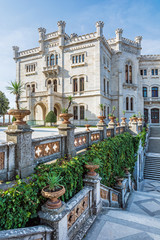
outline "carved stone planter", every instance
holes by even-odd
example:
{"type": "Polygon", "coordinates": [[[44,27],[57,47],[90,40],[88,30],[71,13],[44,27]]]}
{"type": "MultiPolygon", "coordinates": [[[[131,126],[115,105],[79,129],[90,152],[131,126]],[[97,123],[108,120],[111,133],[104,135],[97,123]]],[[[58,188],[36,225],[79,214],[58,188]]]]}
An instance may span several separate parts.
{"type": "Polygon", "coordinates": [[[123,183],[124,178],[120,177],[115,177],[117,185],[120,186],[122,186],[122,181],[123,183]]]}
{"type": "Polygon", "coordinates": [[[86,127],[86,131],[90,131],[89,127],[92,125],[86,124],[85,127],[86,127]]]}
{"type": "Polygon", "coordinates": [[[131,174],[129,172],[130,168],[125,167],[124,170],[126,175],[131,174]]]}
{"type": "Polygon", "coordinates": [[[120,118],[122,119],[122,123],[125,123],[126,122],[126,118],[124,117],[120,118]]]}
{"type": "Polygon", "coordinates": [[[137,122],[137,117],[132,117],[132,122],[137,122]]]}
{"type": "Polygon", "coordinates": [[[89,176],[95,176],[98,174],[94,171],[99,168],[99,165],[89,164],[85,164],[85,167],[90,171],[86,174],[89,176]]]}
{"type": "Polygon", "coordinates": [[[13,125],[22,125],[26,124],[26,121],[22,121],[24,120],[22,119],[28,115],[30,115],[31,111],[30,113],[30,110],[24,110],[16,109],[12,109],[10,110],[9,110],[8,114],[14,116],[16,119],[17,120],[13,122],[13,125]]]}
{"type": "Polygon", "coordinates": [[[60,189],[56,191],[51,192],[50,190],[49,192],[49,186],[44,187],[41,192],[42,196],[46,198],[49,198],[49,200],[47,200],[46,205],[47,208],[50,209],[56,209],[61,207],[62,205],[62,203],[60,199],[57,199],[61,196],[64,195],[65,191],[65,188],[64,187],[60,185],[60,187],[59,185],[60,189]]]}
{"type": "Polygon", "coordinates": [[[104,119],[107,117],[104,116],[98,116],[98,119],[100,119],[99,123],[101,124],[104,123],[104,119]]]}
{"type": "Polygon", "coordinates": [[[110,122],[113,123],[114,123],[115,117],[113,116],[109,116],[110,122]]]}
{"type": "Polygon", "coordinates": [[[117,124],[117,127],[121,126],[120,125],[119,121],[117,124]]]}
{"type": "Polygon", "coordinates": [[[59,117],[64,119],[65,120],[61,123],[64,124],[71,124],[69,120],[72,116],[73,118],[73,114],[67,113],[63,113],[59,115],[59,117]]]}

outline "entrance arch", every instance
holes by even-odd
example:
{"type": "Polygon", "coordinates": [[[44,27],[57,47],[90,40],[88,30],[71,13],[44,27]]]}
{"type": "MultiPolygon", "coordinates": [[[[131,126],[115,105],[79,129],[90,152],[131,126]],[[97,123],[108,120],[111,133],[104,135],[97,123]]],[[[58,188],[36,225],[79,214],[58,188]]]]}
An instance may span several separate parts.
{"type": "Polygon", "coordinates": [[[44,104],[42,103],[37,103],[34,108],[34,119],[37,121],[44,121],[45,120],[46,112],[46,108],[44,104]]]}
{"type": "Polygon", "coordinates": [[[154,123],[159,123],[159,109],[158,108],[154,108],[152,109],[151,110],[151,122],[154,123]]]}
{"type": "Polygon", "coordinates": [[[54,106],[54,112],[57,118],[57,121],[60,120],[59,116],[61,112],[61,107],[59,103],[56,103],[54,106]]]}

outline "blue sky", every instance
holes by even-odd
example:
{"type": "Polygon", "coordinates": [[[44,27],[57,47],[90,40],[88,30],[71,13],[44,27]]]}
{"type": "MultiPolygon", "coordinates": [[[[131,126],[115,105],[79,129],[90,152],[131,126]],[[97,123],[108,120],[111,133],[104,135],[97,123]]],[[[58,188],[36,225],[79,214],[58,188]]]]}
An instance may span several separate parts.
{"type": "Polygon", "coordinates": [[[105,22],[104,30],[104,34],[107,39],[110,38],[115,37],[115,28],[124,28],[123,36],[134,40],[134,36],[143,35],[142,48],[143,46],[142,54],[160,54],[160,0],[112,0],[61,0],[57,1],[53,0],[0,0],[0,90],[5,92],[11,102],[10,106],[14,107],[14,97],[9,95],[5,88],[10,80],[15,80],[16,71],[13,57],[12,46],[16,45],[20,47],[20,51],[38,46],[38,34],[37,27],[44,27],[47,29],[47,33],[52,32],[57,30],[57,20],[66,20],[66,30],[67,34],[76,33],[79,35],[95,31],[95,23],[97,20],[101,20],[105,22]]]}

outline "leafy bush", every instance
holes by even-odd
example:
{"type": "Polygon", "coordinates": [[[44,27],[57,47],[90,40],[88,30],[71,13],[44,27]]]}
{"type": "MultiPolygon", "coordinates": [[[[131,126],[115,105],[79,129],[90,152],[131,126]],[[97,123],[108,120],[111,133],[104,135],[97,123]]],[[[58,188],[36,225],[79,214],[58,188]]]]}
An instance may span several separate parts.
{"type": "Polygon", "coordinates": [[[47,115],[45,119],[45,122],[50,123],[56,123],[57,119],[56,121],[56,116],[54,112],[52,111],[50,111],[47,115]]]}
{"type": "Polygon", "coordinates": [[[12,122],[16,121],[16,119],[13,115],[12,120],[12,122]]]}
{"type": "Polygon", "coordinates": [[[48,176],[58,175],[63,179],[63,184],[66,190],[65,195],[60,198],[66,202],[83,188],[83,179],[87,171],[88,170],[84,167],[85,163],[97,158],[101,161],[100,167],[97,171],[102,178],[101,182],[106,185],[110,186],[114,186],[115,182],[115,176],[120,176],[124,174],[123,170],[126,166],[130,167],[131,174],[133,171],[136,159],[136,154],[138,147],[140,137],[134,138],[128,133],[124,133],[113,138],[109,138],[96,144],[93,144],[85,154],[74,157],[69,160],[65,159],[58,159],[55,164],[48,164],[46,165],[42,164],[36,167],[35,172],[28,181],[25,182],[19,179],[16,186],[6,191],[0,190],[0,230],[24,227],[33,223],[37,216],[37,212],[39,211],[41,206],[47,200],[42,197],[41,192],[42,188],[48,185],[48,176]]]}

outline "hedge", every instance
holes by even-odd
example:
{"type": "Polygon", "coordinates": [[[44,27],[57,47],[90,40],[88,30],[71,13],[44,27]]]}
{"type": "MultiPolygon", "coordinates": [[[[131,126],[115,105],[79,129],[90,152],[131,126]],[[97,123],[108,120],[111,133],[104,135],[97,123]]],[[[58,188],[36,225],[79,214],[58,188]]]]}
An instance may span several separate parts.
{"type": "Polygon", "coordinates": [[[138,147],[140,137],[133,138],[129,133],[124,133],[113,138],[109,138],[101,142],[92,145],[87,152],[83,155],[79,155],[69,160],[65,159],[60,159],[54,164],[48,164],[46,165],[42,164],[36,167],[36,172],[30,177],[28,181],[25,182],[17,178],[17,185],[14,187],[6,191],[0,190],[0,230],[10,229],[23,227],[31,225],[37,224],[37,213],[40,209],[41,205],[46,201],[41,195],[41,189],[48,184],[47,183],[48,174],[56,173],[63,177],[63,184],[66,190],[65,196],[62,196],[62,200],[66,202],[67,201],[83,188],[83,179],[85,174],[87,170],[84,168],[84,164],[89,160],[96,157],[102,160],[102,164],[98,170],[98,172],[102,178],[102,183],[107,185],[113,187],[115,182],[115,176],[123,174],[123,168],[126,166],[130,167],[132,173],[133,171],[136,159],[136,154],[138,147]]]}

